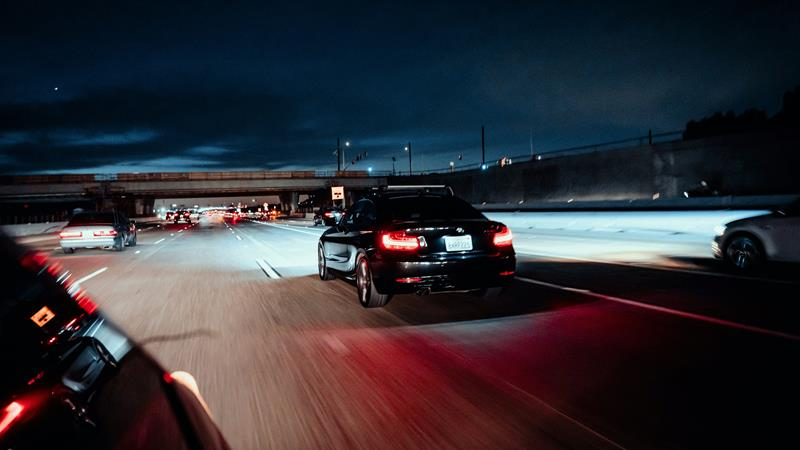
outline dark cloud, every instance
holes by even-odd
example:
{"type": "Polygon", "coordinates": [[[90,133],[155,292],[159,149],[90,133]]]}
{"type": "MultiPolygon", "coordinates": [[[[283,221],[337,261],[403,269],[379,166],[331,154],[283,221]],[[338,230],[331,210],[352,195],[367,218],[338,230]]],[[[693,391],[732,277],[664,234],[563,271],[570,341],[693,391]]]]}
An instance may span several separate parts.
{"type": "Polygon", "coordinates": [[[413,140],[419,165],[443,167],[461,152],[471,162],[478,161],[481,124],[486,125],[489,156],[528,153],[531,133],[538,151],[680,128],[689,120],[723,110],[756,107],[775,112],[783,91],[800,82],[797,6],[765,2],[661,2],[507,2],[332,3],[294,2],[290,4],[194,2],[190,4],[137,2],[112,5],[106,2],[14,2],[2,7],[0,26],[0,171],[15,172],[160,167],[164,170],[307,167],[330,168],[336,164],[332,152],[337,136],[353,141],[352,153],[369,151],[368,163],[387,170],[392,156],[403,157],[402,144],[413,140]]]}

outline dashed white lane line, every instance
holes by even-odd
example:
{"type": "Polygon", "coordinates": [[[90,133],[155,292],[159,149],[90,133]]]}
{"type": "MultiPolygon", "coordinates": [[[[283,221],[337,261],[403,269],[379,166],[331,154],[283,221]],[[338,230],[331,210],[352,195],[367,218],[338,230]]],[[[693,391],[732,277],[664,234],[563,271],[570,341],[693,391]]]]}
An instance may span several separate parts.
{"type": "Polygon", "coordinates": [[[596,293],[588,290],[569,287],[523,277],[517,277],[515,279],[528,283],[580,294],[604,300],[618,303],[671,315],[684,318],[713,324],[725,327],[793,340],[800,340],[800,336],[792,334],[767,329],[699,314],[682,311],[637,301],[596,293]]]}
{"type": "Polygon", "coordinates": [[[154,245],[158,244],[164,241],[167,238],[162,238],[160,239],[155,242],[154,241],[154,245]]]}
{"type": "Polygon", "coordinates": [[[138,254],[142,253],[141,252],[140,250],[137,250],[133,253],[138,254]]]}
{"type": "Polygon", "coordinates": [[[316,237],[322,236],[321,235],[321,233],[315,233],[307,231],[301,230],[295,227],[284,226],[275,224],[259,222],[253,222],[261,225],[274,227],[288,230],[300,233],[312,235],[316,237]]]}
{"type": "Polygon", "coordinates": [[[236,239],[240,241],[243,239],[238,235],[235,235],[236,239]]]}
{"type": "Polygon", "coordinates": [[[282,277],[263,259],[257,258],[256,262],[260,268],[264,271],[267,276],[274,279],[278,279],[282,277]]]}
{"type": "Polygon", "coordinates": [[[100,269],[99,269],[94,272],[79,279],[75,281],[75,284],[80,284],[108,270],[108,267],[104,267],[100,269]]]}

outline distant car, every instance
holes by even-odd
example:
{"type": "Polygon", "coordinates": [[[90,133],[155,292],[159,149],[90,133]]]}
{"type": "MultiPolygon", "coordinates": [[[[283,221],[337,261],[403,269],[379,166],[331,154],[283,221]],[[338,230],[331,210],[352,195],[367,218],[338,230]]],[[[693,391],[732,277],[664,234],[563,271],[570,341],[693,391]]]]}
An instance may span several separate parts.
{"type": "Polygon", "coordinates": [[[165,216],[164,220],[167,221],[172,221],[174,220],[174,216],[176,213],[176,211],[172,210],[170,210],[165,212],[165,216]]]}
{"type": "Polygon", "coordinates": [[[343,210],[339,208],[327,207],[320,208],[315,214],[313,220],[314,222],[314,226],[320,225],[333,226],[337,223],[344,214],[343,210]]]}
{"type": "Polygon", "coordinates": [[[172,216],[172,220],[176,225],[179,221],[183,221],[190,224],[192,223],[192,214],[190,210],[182,209],[178,209],[172,216]]]}
{"type": "Polygon", "coordinates": [[[716,235],[712,243],[712,251],[715,257],[724,260],[736,269],[745,270],[754,268],[768,261],[800,263],[800,199],[769,214],[737,220],[715,229],[716,235]]]}
{"type": "Polygon", "coordinates": [[[336,275],[355,279],[360,303],[365,307],[384,306],[395,293],[416,293],[420,295],[438,292],[461,291],[474,291],[486,297],[495,297],[513,278],[516,263],[511,231],[502,223],[491,221],[465,201],[453,196],[448,187],[405,187],[384,187],[356,202],[337,225],[325,231],[320,238],[318,246],[318,263],[319,275],[322,280],[332,279],[336,275]]]}
{"type": "Polygon", "coordinates": [[[64,253],[70,254],[79,248],[111,248],[117,251],[122,251],[127,246],[135,246],[137,242],[137,231],[135,223],[120,212],[82,212],[73,216],[59,234],[60,245],[64,253]]]}
{"type": "Polygon", "coordinates": [[[184,449],[188,448],[227,449],[228,445],[204,407],[193,377],[185,373],[169,373],[98,311],[96,305],[62,268],[42,254],[26,251],[0,233],[0,265],[4,274],[4,293],[0,300],[0,423],[0,449],[133,449],[156,448],[184,449]]]}

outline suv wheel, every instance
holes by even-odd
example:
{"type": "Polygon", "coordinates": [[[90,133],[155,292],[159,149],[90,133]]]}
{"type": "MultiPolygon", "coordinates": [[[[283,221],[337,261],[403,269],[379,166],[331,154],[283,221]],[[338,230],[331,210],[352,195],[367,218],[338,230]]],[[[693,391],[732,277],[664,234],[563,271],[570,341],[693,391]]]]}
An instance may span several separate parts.
{"type": "Polygon", "coordinates": [[[324,246],[321,242],[318,246],[318,267],[319,275],[321,280],[331,280],[335,278],[333,274],[330,273],[327,267],[324,250],[324,246]]]}
{"type": "Polygon", "coordinates": [[[387,304],[391,298],[391,295],[379,293],[372,281],[371,271],[368,260],[365,255],[361,255],[358,260],[356,267],[356,281],[359,300],[362,306],[366,308],[381,307],[387,304]]]}
{"type": "Polygon", "coordinates": [[[75,252],[75,248],[70,248],[62,247],[63,252],[66,254],[71,254],[75,252]]]}

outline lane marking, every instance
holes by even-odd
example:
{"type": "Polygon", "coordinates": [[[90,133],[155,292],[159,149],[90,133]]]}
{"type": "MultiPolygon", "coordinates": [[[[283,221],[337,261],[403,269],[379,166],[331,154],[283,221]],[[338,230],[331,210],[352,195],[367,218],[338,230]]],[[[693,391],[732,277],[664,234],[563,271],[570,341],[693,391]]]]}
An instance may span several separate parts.
{"type": "Polygon", "coordinates": [[[615,265],[638,268],[685,273],[695,275],[702,275],[744,280],[767,282],[793,285],[798,283],[792,281],[775,279],[746,276],[699,270],[685,269],[620,261],[611,261],[587,258],[557,255],[543,252],[536,252],[516,251],[516,253],[521,255],[569,260],[602,264],[615,265]]]}
{"type": "Polygon", "coordinates": [[[164,241],[167,238],[162,238],[160,239],[155,242],[154,241],[154,245],[158,244],[164,241]]]}
{"type": "Polygon", "coordinates": [[[277,271],[276,271],[264,260],[260,258],[256,258],[256,263],[269,278],[277,279],[281,278],[277,271]]]}
{"type": "Polygon", "coordinates": [[[139,254],[142,252],[140,250],[136,250],[135,253],[135,254],[139,254]]]}
{"type": "Polygon", "coordinates": [[[235,236],[240,242],[242,239],[239,235],[235,235],[235,236]]]}
{"type": "Polygon", "coordinates": [[[736,329],[792,340],[800,340],[800,336],[759,327],[703,315],[677,310],[670,308],[598,293],[588,290],[569,287],[543,281],[517,276],[515,279],[528,283],[554,289],[577,293],[583,295],[640,308],[675,316],[699,321],[736,329]]]}
{"type": "Polygon", "coordinates": [[[295,227],[285,226],[274,224],[258,222],[253,222],[260,225],[269,226],[288,230],[300,233],[311,235],[316,237],[320,237],[322,233],[314,233],[302,230],[299,229],[295,227]]]}
{"type": "Polygon", "coordinates": [[[75,281],[75,284],[80,284],[108,270],[108,267],[104,267],[102,268],[97,270],[86,276],[75,281]]]}

